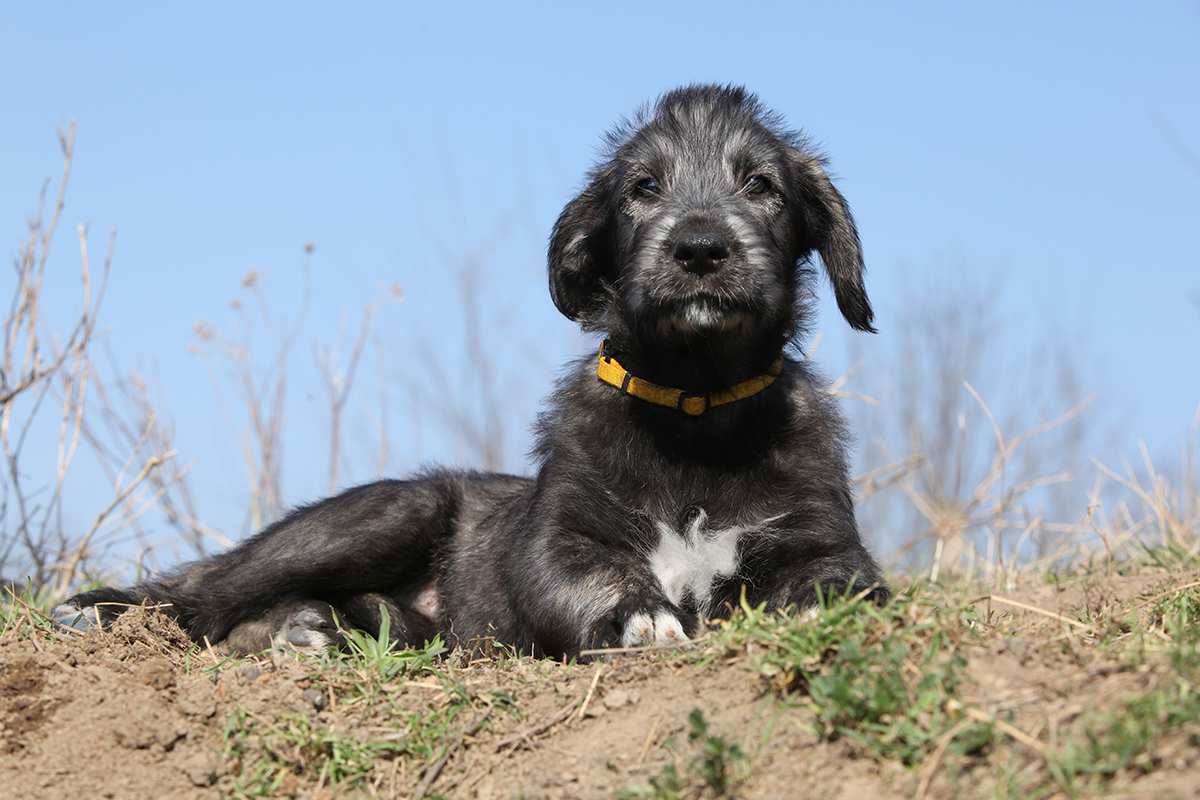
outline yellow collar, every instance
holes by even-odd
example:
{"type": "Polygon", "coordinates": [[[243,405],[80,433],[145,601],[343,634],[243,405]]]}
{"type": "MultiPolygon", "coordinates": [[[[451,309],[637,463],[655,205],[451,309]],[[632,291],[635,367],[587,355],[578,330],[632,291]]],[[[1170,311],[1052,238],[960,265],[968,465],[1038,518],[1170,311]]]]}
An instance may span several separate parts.
{"type": "Polygon", "coordinates": [[[619,389],[624,393],[654,404],[677,409],[690,416],[699,416],[711,408],[748,398],[762,392],[774,382],[782,370],[783,360],[782,355],[774,361],[766,374],[756,376],[726,389],[707,394],[692,394],[676,388],[664,387],[632,375],[612,356],[605,354],[605,341],[599,349],[597,376],[603,382],[619,389]]]}

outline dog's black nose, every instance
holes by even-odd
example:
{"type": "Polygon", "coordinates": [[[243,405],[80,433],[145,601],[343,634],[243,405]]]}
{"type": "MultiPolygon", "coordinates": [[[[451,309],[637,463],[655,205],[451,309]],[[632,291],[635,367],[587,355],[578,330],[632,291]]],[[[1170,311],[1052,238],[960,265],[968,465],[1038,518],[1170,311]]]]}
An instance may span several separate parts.
{"type": "Polygon", "coordinates": [[[710,232],[686,233],[677,241],[674,252],[674,258],[685,271],[700,276],[706,275],[719,270],[729,256],[729,249],[726,239],[721,235],[710,232]]]}

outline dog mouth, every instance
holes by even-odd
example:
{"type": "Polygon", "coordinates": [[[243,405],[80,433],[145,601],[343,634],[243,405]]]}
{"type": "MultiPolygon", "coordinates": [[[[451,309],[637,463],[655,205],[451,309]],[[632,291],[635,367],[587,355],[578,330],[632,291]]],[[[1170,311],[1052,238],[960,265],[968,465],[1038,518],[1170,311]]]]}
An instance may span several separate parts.
{"type": "Polygon", "coordinates": [[[696,294],[672,302],[661,319],[661,324],[671,333],[686,335],[709,335],[738,333],[747,329],[753,319],[753,314],[749,309],[725,302],[709,294],[696,294]]]}

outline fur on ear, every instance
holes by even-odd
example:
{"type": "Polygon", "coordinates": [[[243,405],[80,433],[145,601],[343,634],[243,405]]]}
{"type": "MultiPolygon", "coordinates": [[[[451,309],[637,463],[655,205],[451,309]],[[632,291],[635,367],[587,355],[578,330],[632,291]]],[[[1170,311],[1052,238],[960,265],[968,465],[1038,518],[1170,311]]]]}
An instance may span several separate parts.
{"type": "Polygon", "coordinates": [[[608,173],[600,172],[592,176],[586,188],[563,209],[554,226],[548,250],[548,275],[551,298],[561,313],[572,320],[578,321],[601,301],[605,277],[611,279],[609,228],[611,221],[608,200],[608,173]]]}
{"type": "Polygon", "coordinates": [[[861,245],[855,222],[844,197],[832,183],[825,170],[822,159],[795,150],[795,161],[799,176],[801,198],[805,212],[802,222],[807,229],[803,237],[811,248],[817,250],[834,290],[838,307],[852,328],[873,333],[877,331],[872,325],[874,314],[863,282],[864,266],[861,245]]]}

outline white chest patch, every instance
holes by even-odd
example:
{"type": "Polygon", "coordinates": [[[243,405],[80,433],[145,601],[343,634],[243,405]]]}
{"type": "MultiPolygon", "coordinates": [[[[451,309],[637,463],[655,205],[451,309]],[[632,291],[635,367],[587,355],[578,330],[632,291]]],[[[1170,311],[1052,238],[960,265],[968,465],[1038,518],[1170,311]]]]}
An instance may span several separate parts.
{"type": "Polygon", "coordinates": [[[694,599],[698,613],[704,616],[713,610],[709,608],[714,580],[718,578],[734,576],[738,570],[738,543],[743,534],[758,527],[734,527],[712,531],[707,528],[708,516],[702,509],[685,531],[677,531],[665,523],[656,521],[655,527],[659,534],[659,542],[647,560],[652,572],[660,584],[668,600],[677,605],[689,594],[694,599]]]}

